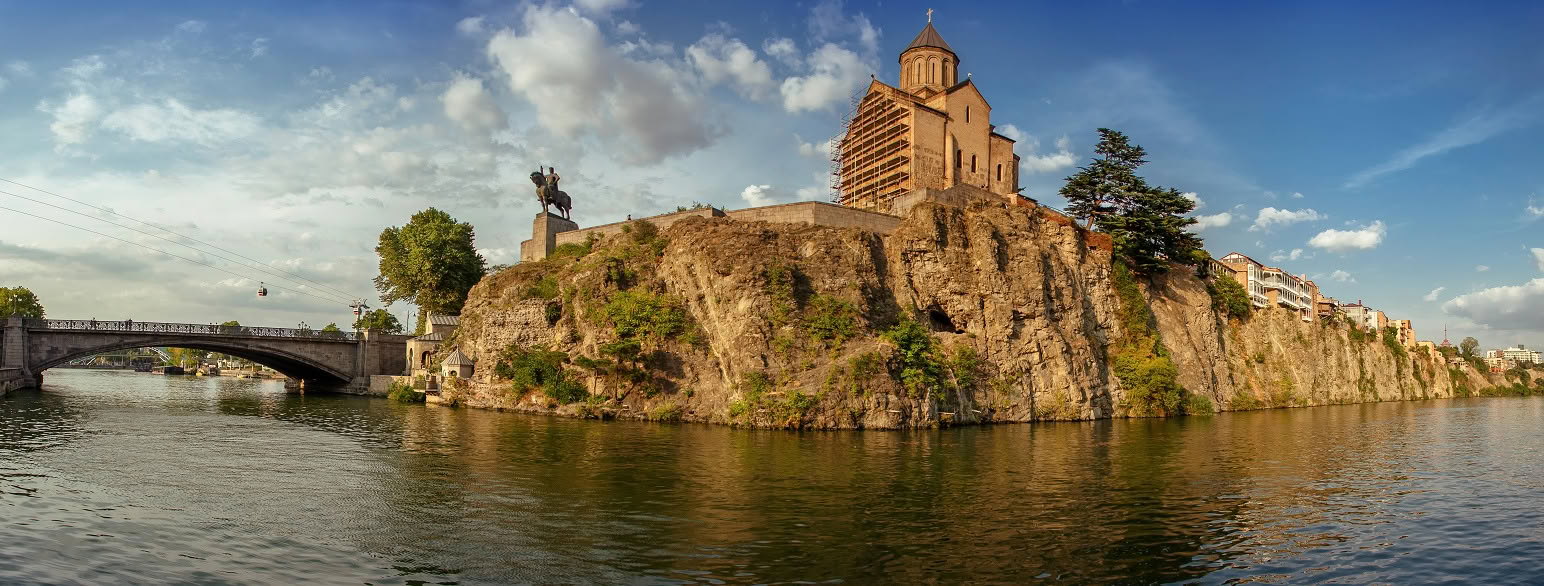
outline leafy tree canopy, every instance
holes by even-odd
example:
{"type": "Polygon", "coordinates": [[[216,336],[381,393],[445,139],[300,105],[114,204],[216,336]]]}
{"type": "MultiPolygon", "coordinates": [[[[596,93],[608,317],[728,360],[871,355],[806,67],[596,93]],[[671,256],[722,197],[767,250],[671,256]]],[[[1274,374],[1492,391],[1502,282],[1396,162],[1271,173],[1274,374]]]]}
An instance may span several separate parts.
{"type": "Polygon", "coordinates": [[[356,330],[374,330],[389,334],[402,334],[403,326],[393,314],[383,309],[375,309],[364,313],[359,317],[353,325],[356,330]]]}
{"type": "Polygon", "coordinates": [[[446,314],[459,313],[469,291],[485,275],[485,260],[474,248],[474,228],[468,223],[458,222],[448,214],[432,207],[413,215],[409,223],[401,227],[387,227],[380,235],[376,251],[379,257],[379,275],[374,280],[382,302],[388,304],[400,300],[412,301],[423,310],[446,314]]]}
{"type": "Polygon", "coordinates": [[[1477,339],[1473,337],[1465,337],[1459,345],[1462,355],[1467,358],[1471,358],[1476,356],[1476,352],[1479,346],[1479,343],[1477,339]]]}
{"type": "Polygon", "coordinates": [[[239,321],[233,320],[229,320],[231,321],[224,322],[220,325],[224,327],[240,327],[241,325],[239,321]]]}
{"type": "Polygon", "coordinates": [[[41,318],[45,317],[45,311],[36,295],[25,287],[18,286],[16,287],[0,287],[0,318],[8,317],[41,318]]]}
{"type": "Polygon", "coordinates": [[[1150,274],[1164,270],[1167,262],[1194,263],[1201,257],[1195,253],[1202,246],[1202,240],[1186,228],[1197,221],[1185,215],[1194,210],[1194,202],[1183,196],[1178,189],[1151,186],[1134,171],[1146,162],[1146,150],[1131,143],[1124,134],[1107,128],[1099,128],[1101,138],[1095,150],[1098,157],[1069,178],[1059,193],[1068,201],[1067,212],[1075,218],[1085,221],[1085,226],[1109,233],[1115,242],[1116,252],[1127,258],[1135,272],[1150,274]]]}
{"type": "Polygon", "coordinates": [[[341,330],[336,323],[329,323],[319,331],[325,333],[337,333],[341,332],[341,330]]]}

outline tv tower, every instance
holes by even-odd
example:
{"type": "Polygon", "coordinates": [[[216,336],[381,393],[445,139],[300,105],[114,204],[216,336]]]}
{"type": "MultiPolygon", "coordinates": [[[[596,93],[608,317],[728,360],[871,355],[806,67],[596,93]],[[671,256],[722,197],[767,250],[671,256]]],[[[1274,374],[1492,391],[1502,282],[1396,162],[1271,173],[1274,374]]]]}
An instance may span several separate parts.
{"type": "Polygon", "coordinates": [[[1444,322],[1444,334],[1441,346],[1446,347],[1451,347],[1451,344],[1447,336],[1447,328],[1444,322]]]}

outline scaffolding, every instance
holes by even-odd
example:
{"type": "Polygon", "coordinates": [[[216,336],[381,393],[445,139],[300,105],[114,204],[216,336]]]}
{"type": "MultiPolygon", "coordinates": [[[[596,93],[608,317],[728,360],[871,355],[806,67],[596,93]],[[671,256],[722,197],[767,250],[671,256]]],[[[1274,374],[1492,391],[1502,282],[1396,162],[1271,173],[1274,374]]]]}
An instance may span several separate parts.
{"type": "Polygon", "coordinates": [[[881,91],[854,98],[854,107],[843,119],[843,133],[832,141],[832,181],[833,201],[849,207],[876,208],[889,197],[902,193],[911,187],[910,109],[898,103],[895,98],[881,91]]]}
{"type": "Polygon", "coordinates": [[[828,140],[827,145],[830,158],[829,179],[830,202],[842,204],[842,157],[845,150],[844,145],[851,122],[856,116],[862,101],[866,94],[866,90],[862,90],[849,97],[849,108],[841,115],[839,123],[839,132],[828,140]]]}

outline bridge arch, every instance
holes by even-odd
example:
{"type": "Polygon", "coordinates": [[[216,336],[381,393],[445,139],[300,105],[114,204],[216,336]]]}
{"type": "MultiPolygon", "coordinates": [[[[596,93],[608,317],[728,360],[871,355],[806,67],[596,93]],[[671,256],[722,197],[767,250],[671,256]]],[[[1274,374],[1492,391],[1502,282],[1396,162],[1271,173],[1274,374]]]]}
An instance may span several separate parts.
{"type": "Polygon", "coordinates": [[[320,361],[282,349],[247,343],[241,340],[201,339],[169,336],[154,336],[145,338],[125,340],[73,349],[56,357],[51,357],[33,366],[34,372],[39,372],[83,357],[126,349],[156,347],[179,347],[217,352],[249,360],[270,368],[293,379],[313,381],[340,385],[350,383],[352,376],[320,361]]]}

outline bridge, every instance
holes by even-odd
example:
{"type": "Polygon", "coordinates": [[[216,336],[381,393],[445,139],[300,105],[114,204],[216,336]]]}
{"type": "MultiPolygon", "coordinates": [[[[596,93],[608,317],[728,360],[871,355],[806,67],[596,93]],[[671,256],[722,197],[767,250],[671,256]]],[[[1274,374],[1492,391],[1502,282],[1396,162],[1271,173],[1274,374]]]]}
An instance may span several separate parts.
{"type": "Polygon", "coordinates": [[[122,321],[32,319],[12,317],[0,320],[0,394],[12,389],[41,386],[43,371],[86,356],[133,348],[176,347],[206,350],[243,358],[269,367],[293,380],[301,389],[365,393],[372,375],[403,375],[407,369],[406,342],[410,336],[385,334],[378,332],[323,332],[307,329],[122,321]]]}

